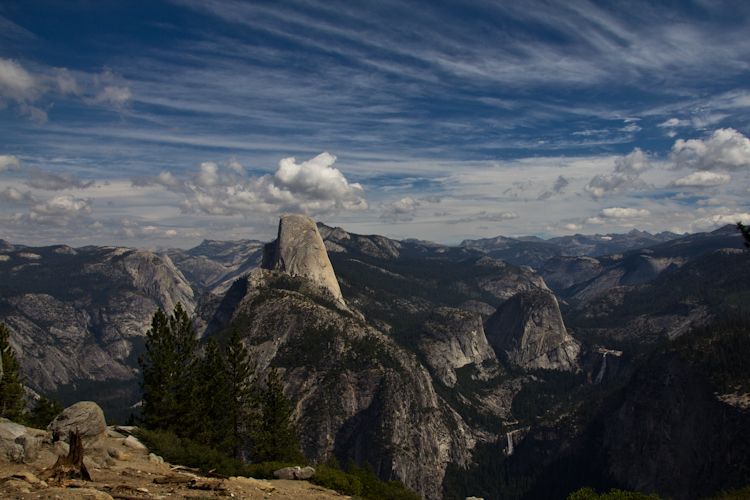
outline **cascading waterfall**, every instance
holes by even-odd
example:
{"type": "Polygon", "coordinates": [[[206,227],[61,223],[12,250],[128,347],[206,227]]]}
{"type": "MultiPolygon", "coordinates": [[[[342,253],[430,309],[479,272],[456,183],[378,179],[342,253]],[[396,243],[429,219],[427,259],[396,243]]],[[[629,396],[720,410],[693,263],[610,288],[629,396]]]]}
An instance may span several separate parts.
{"type": "Polygon", "coordinates": [[[506,433],[508,446],[507,449],[507,456],[511,456],[514,452],[512,432],[506,433]]]}
{"type": "Polygon", "coordinates": [[[601,383],[602,380],[606,370],[607,360],[607,353],[604,353],[601,368],[596,378],[594,383],[597,384],[601,383]]]}

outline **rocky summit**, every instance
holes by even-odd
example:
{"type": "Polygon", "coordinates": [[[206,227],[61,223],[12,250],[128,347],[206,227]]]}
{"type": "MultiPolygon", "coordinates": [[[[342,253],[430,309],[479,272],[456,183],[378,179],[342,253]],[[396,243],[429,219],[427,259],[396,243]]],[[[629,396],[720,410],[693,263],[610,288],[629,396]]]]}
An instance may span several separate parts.
{"type": "Polygon", "coordinates": [[[567,333],[557,300],[552,292],[544,290],[532,290],[518,293],[502,305],[497,310],[485,323],[485,331],[489,342],[501,358],[528,369],[547,369],[572,370],[576,368],[576,359],[580,350],[580,344],[567,333]]]}
{"type": "Polygon", "coordinates": [[[304,215],[281,215],[277,239],[273,242],[266,245],[264,251],[262,268],[280,270],[293,277],[299,276],[308,279],[330,294],[333,300],[345,307],[344,301],[323,241],[314,220],[304,215]]]}

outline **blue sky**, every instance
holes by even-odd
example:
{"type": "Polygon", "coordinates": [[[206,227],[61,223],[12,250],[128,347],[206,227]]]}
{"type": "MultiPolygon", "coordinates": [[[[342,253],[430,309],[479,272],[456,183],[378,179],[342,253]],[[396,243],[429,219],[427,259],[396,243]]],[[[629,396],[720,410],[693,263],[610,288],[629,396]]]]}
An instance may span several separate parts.
{"type": "Polygon", "coordinates": [[[456,243],[466,238],[529,235],[544,236],[641,231],[697,232],[750,218],[750,36],[750,4],[740,1],[648,2],[528,1],[237,2],[224,0],[126,1],[3,1],[0,15],[0,238],[23,244],[109,244],[138,247],[154,245],[190,247],[205,239],[273,239],[280,213],[302,213],[353,232],[456,243]]]}

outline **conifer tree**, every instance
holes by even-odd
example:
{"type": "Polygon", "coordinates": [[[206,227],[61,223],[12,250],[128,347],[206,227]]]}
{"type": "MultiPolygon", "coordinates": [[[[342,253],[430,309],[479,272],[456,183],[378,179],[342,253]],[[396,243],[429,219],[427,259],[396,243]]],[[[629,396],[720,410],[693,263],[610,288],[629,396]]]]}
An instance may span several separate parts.
{"type": "Polygon", "coordinates": [[[19,422],[23,417],[23,410],[25,403],[23,383],[26,377],[22,377],[20,373],[20,366],[17,360],[14,352],[9,342],[10,334],[4,323],[0,323],[0,352],[2,364],[2,378],[0,378],[0,417],[6,418],[13,421],[19,422]]]}
{"type": "Polygon", "coordinates": [[[193,396],[190,426],[192,430],[189,437],[198,442],[207,445],[224,452],[229,452],[228,441],[231,430],[229,416],[231,410],[230,385],[226,363],[218,344],[215,338],[210,338],[206,345],[205,357],[198,364],[196,376],[195,392],[193,396]]]}
{"type": "Polygon", "coordinates": [[[744,240],[744,246],[748,248],[750,248],[750,227],[748,227],[742,224],[742,222],[737,222],[736,229],[740,231],[744,240]]]}
{"type": "Polygon", "coordinates": [[[31,410],[29,421],[29,424],[36,429],[45,429],[64,409],[63,405],[55,398],[49,399],[47,394],[43,394],[37,401],[31,410]]]}
{"type": "Polygon", "coordinates": [[[274,461],[300,463],[307,462],[304,456],[299,450],[299,443],[297,425],[292,419],[293,408],[283,392],[283,384],[280,376],[274,365],[266,378],[266,390],[259,395],[261,414],[260,421],[254,436],[252,456],[255,462],[274,461]]]}
{"type": "Polygon", "coordinates": [[[226,349],[226,364],[230,395],[230,404],[228,414],[228,424],[230,428],[229,448],[234,459],[242,459],[242,450],[247,447],[250,431],[256,424],[257,415],[255,411],[258,405],[257,396],[257,384],[255,378],[255,373],[249,354],[236,329],[233,330],[226,349]]]}
{"type": "Polygon", "coordinates": [[[196,355],[198,344],[191,321],[179,302],[175,307],[173,316],[168,318],[161,309],[157,310],[152,320],[152,328],[147,332],[146,351],[138,358],[144,378],[141,386],[144,390],[143,401],[141,412],[144,426],[150,429],[172,430],[184,435],[184,430],[190,423],[195,385],[196,355]]]}

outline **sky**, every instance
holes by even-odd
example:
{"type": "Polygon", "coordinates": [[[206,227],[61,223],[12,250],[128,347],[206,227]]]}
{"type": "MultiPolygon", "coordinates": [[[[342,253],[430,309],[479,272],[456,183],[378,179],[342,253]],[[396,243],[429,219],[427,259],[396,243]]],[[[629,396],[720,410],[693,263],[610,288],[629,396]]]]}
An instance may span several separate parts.
{"type": "Polygon", "coordinates": [[[709,231],[750,217],[750,1],[507,1],[501,0],[399,1],[61,0],[3,0],[0,4],[0,239],[27,245],[102,245],[193,248],[203,240],[274,239],[280,214],[301,213],[350,232],[458,244],[464,239],[530,235],[548,238],[562,235],[624,233],[634,228],[652,233],[709,231]]]}

